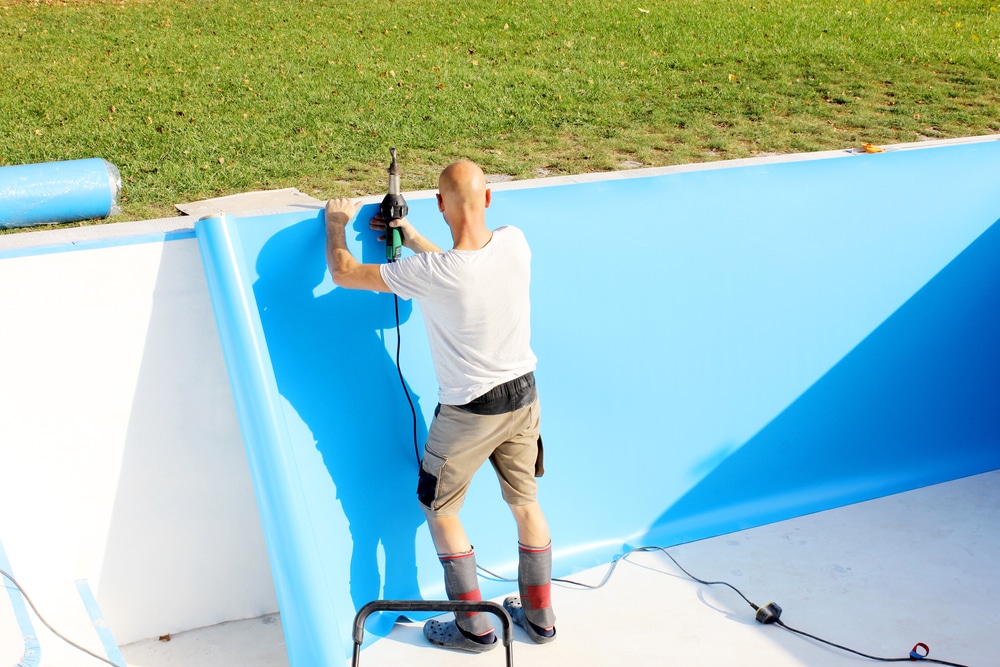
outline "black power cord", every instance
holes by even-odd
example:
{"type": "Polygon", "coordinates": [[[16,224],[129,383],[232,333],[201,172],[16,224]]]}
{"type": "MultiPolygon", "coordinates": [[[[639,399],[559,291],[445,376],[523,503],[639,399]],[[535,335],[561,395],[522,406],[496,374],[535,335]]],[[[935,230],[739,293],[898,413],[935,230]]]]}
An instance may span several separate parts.
{"type": "MultiPolygon", "coordinates": [[[[761,607],[746,597],[738,588],[725,581],[707,581],[694,576],[683,567],[666,548],[657,546],[642,546],[627,551],[614,557],[602,580],[596,585],[586,584],[568,579],[552,578],[553,582],[590,590],[596,590],[606,585],[619,562],[627,560],[632,553],[660,551],[670,559],[676,567],[690,579],[704,585],[718,585],[728,587],[743,599],[755,611],[755,619],[762,624],[773,624],[787,631],[816,641],[831,647],[875,661],[886,662],[898,662],[919,661],[955,667],[967,667],[961,664],[927,657],[929,650],[926,644],[918,643],[910,652],[909,657],[886,658],[867,654],[827,640],[792,627],[780,620],[782,609],[773,601],[761,607]],[[918,650],[922,648],[925,652],[921,654],[918,650]]],[[[513,579],[502,577],[481,566],[477,568],[492,580],[517,583],[517,579],[513,579]]]]}
{"type": "Polygon", "coordinates": [[[413,443],[414,453],[418,468],[421,466],[421,460],[419,452],[417,428],[417,418],[415,408],[404,378],[400,365],[401,338],[399,310],[399,297],[393,293],[395,310],[396,342],[396,355],[395,360],[398,374],[401,385],[408,402],[412,417],[413,435],[413,443]]]}
{"type": "Polygon", "coordinates": [[[98,660],[114,667],[123,667],[103,657],[92,652],[67,638],[52,627],[44,618],[40,613],[27,593],[14,577],[3,569],[0,569],[0,576],[8,580],[16,587],[37,617],[42,624],[57,637],[74,648],[98,660]]]}

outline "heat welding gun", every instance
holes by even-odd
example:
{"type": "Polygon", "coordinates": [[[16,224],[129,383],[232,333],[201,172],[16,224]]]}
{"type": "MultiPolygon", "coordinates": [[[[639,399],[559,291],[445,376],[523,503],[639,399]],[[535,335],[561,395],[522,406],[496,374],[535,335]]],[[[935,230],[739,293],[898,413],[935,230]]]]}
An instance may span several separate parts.
{"type": "Polygon", "coordinates": [[[380,216],[386,221],[386,259],[390,262],[396,261],[400,256],[402,244],[401,230],[389,226],[389,221],[404,218],[408,212],[408,207],[403,197],[400,193],[400,174],[396,159],[396,148],[390,147],[391,163],[388,169],[389,177],[389,184],[388,193],[384,198],[379,207],[380,216]]]}
{"type": "MultiPolygon", "coordinates": [[[[408,213],[408,207],[403,197],[400,193],[400,173],[396,159],[396,148],[390,148],[391,162],[388,169],[389,179],[388,192],[379,206],[379,214],[386,224],[385,240],[386,244],[386,258],[388,262],[394,262],[399,259],[402,245],[402,233],[400,229],[389,226],[390,221],[404,218],[408,213]]],[[[399,298],[394,293],[395,317],[397,335],[396,356],[396,364],[401,385],[408,401],[412,417],[414,454],[419,468],[421,459],[417,439],[417,417],[415,408],[404,378],[400,365],[401,338],[399,334],[400,321],[399,312],[399,298]]]]}

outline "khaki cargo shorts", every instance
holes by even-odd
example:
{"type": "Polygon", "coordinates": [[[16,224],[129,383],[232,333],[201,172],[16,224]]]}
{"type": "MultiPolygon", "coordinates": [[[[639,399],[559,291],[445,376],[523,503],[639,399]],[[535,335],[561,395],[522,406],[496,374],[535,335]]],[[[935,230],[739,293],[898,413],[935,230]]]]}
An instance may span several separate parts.
{"type": "Polygon", "coordinates": [[[496,415],[474,414],[451,405],[441,405],[432,423],[425,447],[417,489],[418,499],[428,515],[436,517],[455,516],[461,507],[472,478],[487,459],[491,462],[499,481],[503,498],[509,505],[524,505],[535,501],[537,494],[536,469],[541,475],[540,444],[540,407],[537,399],[530,404],[512,412],[496,415]]]}

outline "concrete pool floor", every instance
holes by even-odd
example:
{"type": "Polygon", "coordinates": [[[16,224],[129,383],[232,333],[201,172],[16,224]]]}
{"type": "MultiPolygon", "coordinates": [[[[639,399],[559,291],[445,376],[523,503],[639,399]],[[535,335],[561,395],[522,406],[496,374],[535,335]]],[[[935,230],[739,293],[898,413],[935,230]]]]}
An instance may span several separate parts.
{"type": "MultiPolygon", "coordinates": [[[[729,581],[759,606],[773,601],[783,608],[782,620],[789,626],[875,656],[904,659],[918,641],[930,646],[930,658],[971,666],[997,665],[995,600],[1000,596],[1000,470],[671,548],[669,552],[699,579],[729,581]]],[[[558,587],[552,592],[558,615],[559,641],[534,646],[520,630],[515,631],[514,665],[730,665],[744,663],[817,667],[871,663],[867,659],[827,647],[774,626],[756,623],[752,609],[737,594],[722,586],[704,586],[687,579],[662,553],[637,553],[618,565],[605,587],[595,591],[558,587]]],[[[287,664],[278,616],[269,616],[178,634],[169,642],[149,640],[122,647],[129,665],[137,667],[280,667],[287,664]]],[[[361,665],[504,665],[502,648],[480,656],[434,649],[423,641],[419,624],[399,623],[388,636],[361,652],[361,665]]],[[[607,565],[570,576],[574,580],[596,585],[605,576],[607,565]]]]}

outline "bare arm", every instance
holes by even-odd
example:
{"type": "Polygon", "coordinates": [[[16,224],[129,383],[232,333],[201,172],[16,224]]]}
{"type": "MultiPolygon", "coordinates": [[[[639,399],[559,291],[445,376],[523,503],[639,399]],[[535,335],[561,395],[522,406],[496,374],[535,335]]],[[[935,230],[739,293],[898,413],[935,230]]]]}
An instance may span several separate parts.
{"type": "MultiPolygon", "coordinates": [[[[391,226],[400,229],[402,234],[403,245],[416,253],[427,252],[443,252],[440,248],[420,234],[406,218],[391,221],[391,226]]],[[[386,229],[386,220],[379,215],[375,215],[369,224],[372,229],[384,234],[386,229]]],[[[384,235],[379,239],[384,241],[384,235]]]]}
{"type": "Polygon", "coordinates": [[[344,288],[386,292],[391,292],[381,276],[378,264],[363,264],[357,261],[347,248],[345,227],[357,214],[361,206],[360,202],[355,203],[348,199],[339,198],[328,201],[324,212],[327,240],[326,251],[327,263],[335,284],[344,288]]]}

